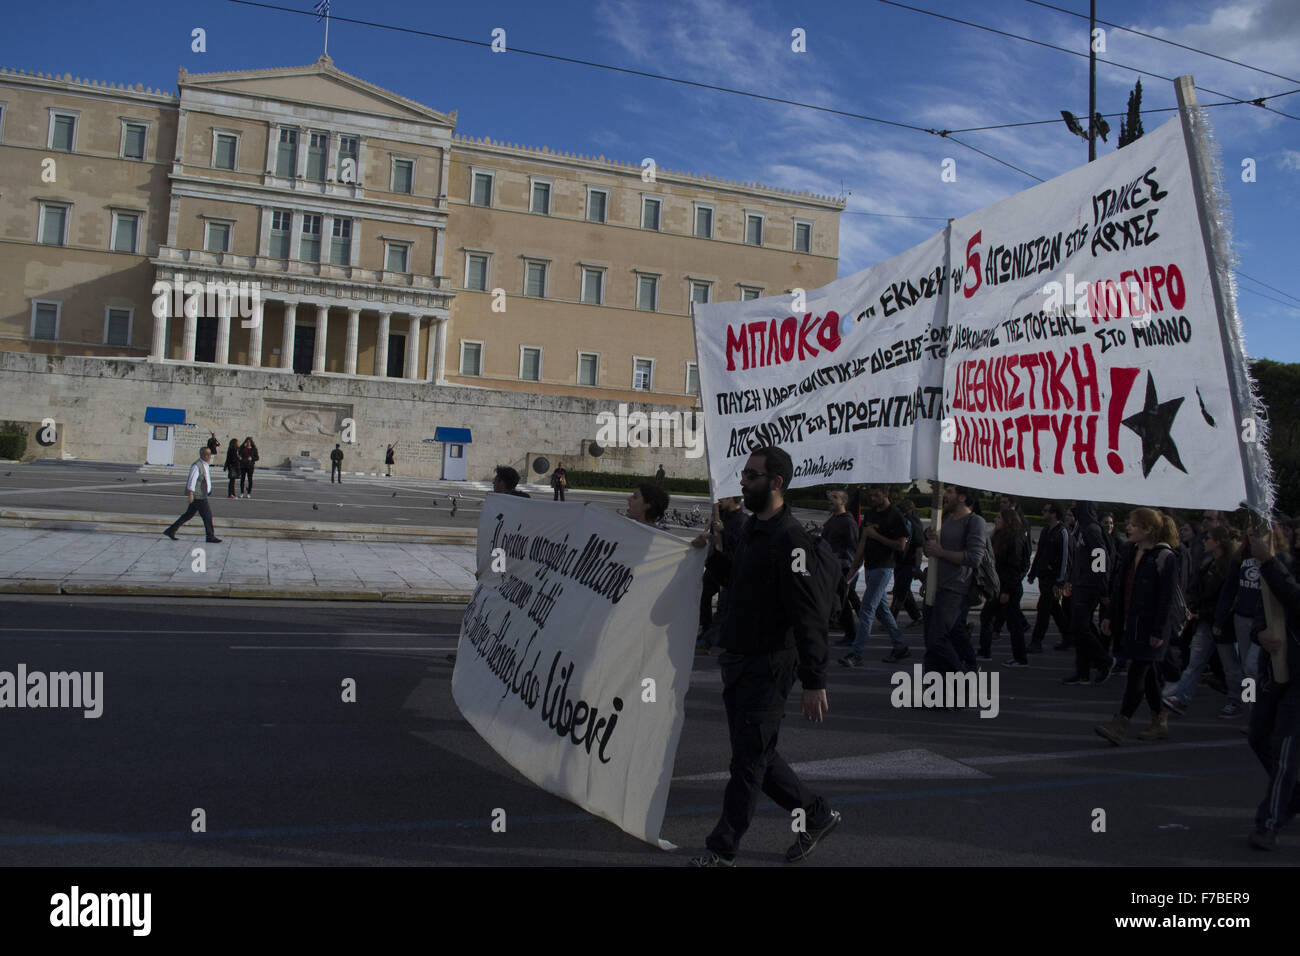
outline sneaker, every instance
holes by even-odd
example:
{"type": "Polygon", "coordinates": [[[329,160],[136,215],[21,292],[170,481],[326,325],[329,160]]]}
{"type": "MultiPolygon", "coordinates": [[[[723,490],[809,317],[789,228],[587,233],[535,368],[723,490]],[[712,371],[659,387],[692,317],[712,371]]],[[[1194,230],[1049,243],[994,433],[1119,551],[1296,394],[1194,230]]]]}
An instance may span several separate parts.
{"type": "Polygon", "coordinates": [[[175,534],[171,529],[167,529],[162,532],[165,536],[174,541],[178,540],[177,539],[175,534]]]}
{"type": "Polygon", "coordinates": [[[862,662],[862,658],[858,655],[854,653],[850,653],[839,659],[839,663],[846,667],[855,668],[861,666],[862,662]]]}
{"type": "Polygon", "coordinates": [[[229,494],[227,499],[235,499],[237,496],[233,494],[229,494]]]}
{"type": "Polygon", "coordinates": [[[1242,709],[1241,705],[1234,702],[1228,702],[1218,714],[1219,718],[1229,719],[1236,717],[1241,713],[1242,709]]]}
{"type": "Polygon", "coordinates": [[[688,864],[693,867],[730,867],[734,868],[736,865],[735,859],[723,857],[712,851],[708,851],[705,855],[692,858],[688,864]]]}
{"type": "Polygon", "coordinates": [[[1021,662],[1013,658],[1003,662],[1002,667],[1011,668],[1028,667],[1028,662],[1021,662]]]}
{"type": "Polygon", "coordinates": [[[910,649],[906,647],[892,649],[888,655],[882,658],[882,662],[889,663],[897,662],[910,656],[910,649]]]}
{"type": "Polygon", "coordinates": [[[221,543],[222,539],[214,537],[208,538],[206,540],[207,543],[221,543]]]}
{"type": "Polygon", "coordinates": [[[795,842],[786,852],[786,863],[804,862],[818,844],[842,819],[841,814],[837,811],[831,811],[830,820],[822,827],[815,830],[800,833],[795,842]]]}
{"type": "Polygon", "coordinates": [[[1102,665],[1093,681],[1094,686],[1103,684],[1107,681],[1114,671],[1115,663],[1113,658],[1106,663],[1102,665]]]}
{"type": "Polygon", "coordinates": [[[1076,673],[1062,679],[1061,683],[1065,685],[1085,685],[1089,683],[1089,679],[1086,675],[1081,676],[1076,673]]]}
{"type": "Polygon", "coordinates": [[[1180,716],[1184,715],[1189,703],[1173,695],[1163,696],[1163,702],[1166,707],[1174,713],[1180,716]]]}
{"type": "Polygon", "coordinates": [[[1270,851],[1276,849],[1276,831],[1258,828],[1249,835],[1249,842],[1252,847],[1261,850],[1270,851]]]}

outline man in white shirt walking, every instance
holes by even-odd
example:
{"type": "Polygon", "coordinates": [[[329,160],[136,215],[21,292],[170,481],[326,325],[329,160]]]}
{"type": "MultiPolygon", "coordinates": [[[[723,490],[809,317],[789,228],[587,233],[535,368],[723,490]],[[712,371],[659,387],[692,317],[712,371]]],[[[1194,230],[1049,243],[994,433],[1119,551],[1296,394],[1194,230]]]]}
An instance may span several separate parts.
{"type": "Polygon", "coordinates": [[[188,507],[184,514],[162,533],[176,541],[176,530],[198,513],[202,518],[208,543],[220,543],[221,539],[217,538],[214,533],[212,513],[208,499],[211,492],[210,463],[212,453],[206,446],[199,451],[199,458],[191,466],[187,481],[188,507]]]}

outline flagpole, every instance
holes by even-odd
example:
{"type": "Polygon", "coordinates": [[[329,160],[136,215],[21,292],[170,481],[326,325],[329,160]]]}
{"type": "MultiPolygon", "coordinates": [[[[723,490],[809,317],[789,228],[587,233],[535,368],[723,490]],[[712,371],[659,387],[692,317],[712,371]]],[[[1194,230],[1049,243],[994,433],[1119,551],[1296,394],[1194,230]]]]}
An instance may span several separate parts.
{"type": "Polygon", "coordinates": [[[329,16],[329,11],[327,6],[325,17],[324,55],[328,57],[328,38],[329,16]]]}

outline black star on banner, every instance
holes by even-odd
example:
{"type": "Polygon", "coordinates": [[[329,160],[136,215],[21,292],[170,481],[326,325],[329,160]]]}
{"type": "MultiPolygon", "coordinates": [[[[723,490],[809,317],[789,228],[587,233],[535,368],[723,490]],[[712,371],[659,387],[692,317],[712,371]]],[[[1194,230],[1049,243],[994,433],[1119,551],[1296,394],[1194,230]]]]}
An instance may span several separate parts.
{"type": "Polygon", "coordinates": [[[1187,470],[1182,464],[1178,450],[1171,433],[1173,421],[1183,401],[1183,397],[1159,403],[1152,374],[1148,372],[1145,406],[1142,411],[1123,420],[1122,424],[1137,434],[1141,438],[1143,449],[1143,477],[1148,477],[1153,467],[1161,457],[1166,458],[1173,466],[1187,474],[1187,470]]]}

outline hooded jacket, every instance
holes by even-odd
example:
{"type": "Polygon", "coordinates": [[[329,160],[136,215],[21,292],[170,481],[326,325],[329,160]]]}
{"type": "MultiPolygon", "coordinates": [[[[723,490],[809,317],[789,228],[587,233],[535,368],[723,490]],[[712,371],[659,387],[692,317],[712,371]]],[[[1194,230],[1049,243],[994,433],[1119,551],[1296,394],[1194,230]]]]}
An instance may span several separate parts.
{"type": "Polygon", "coordinates": [[[1099,523],[1096,502],[1079,501],[1074,508],[1079,536],[1074,552],[1070,572],[1070,581],[1074,588],[1093,590],[1106,594],[1110,584],[1110,549],[1099,523]],[[1101,571],[1094,571],[1094,558],[1098,548],[1106,558],[1101,571]]]}
{"type": "Polygon", "coordinates": [[[1167,544],[1160,543],[1142,553],[1138,559],[1136,545],[1127,543],[1116,565],[1110,603],[1101,616],[1110,622],[1112,638],[1122,638],[1125,655],[1134,660],[1160,660],[1182,623],[1170,620],[1178,575],[1178,557],[1167,544]],[[1125,601],[1128,573],[1136,557],[1139,563],[1133,573],[1133,580],[1126,608],[1125,601]],[[1152,636],[1162,641],[1158,647],[1151,647],[1152,636]]]}

